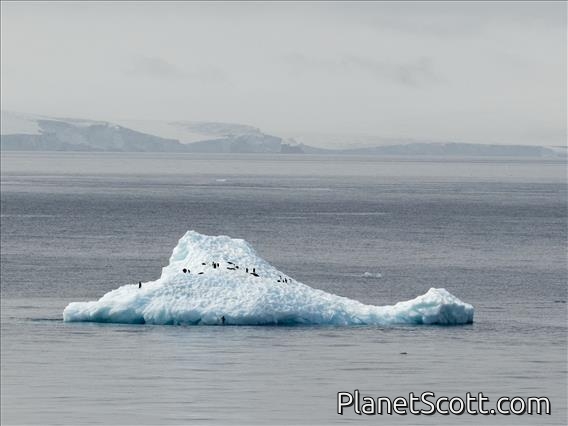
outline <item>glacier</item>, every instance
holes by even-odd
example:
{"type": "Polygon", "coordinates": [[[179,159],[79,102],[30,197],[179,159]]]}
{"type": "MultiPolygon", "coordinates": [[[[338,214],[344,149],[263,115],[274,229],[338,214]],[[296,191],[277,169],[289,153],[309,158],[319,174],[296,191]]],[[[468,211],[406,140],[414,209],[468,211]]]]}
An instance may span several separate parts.
{"type": "Polygon", "coordinates": [[[63,310],[63,319],[67,322],[91,322],[170,325],[294,325],[298,324],[317,325],[370,325],[417,324],[459,325],[473,322],[474,309],[444,289],[432,288],[426,293],[411,300],[400,302],[390,306],[374,306],[312,288],[293,279],[278,270],[260,257],[246,241],[225,236],[208,236],[189,230],[179,241],[159,279],[139,284],[125,285],[109,292],[96,301],[71,303],[63,310]]]}

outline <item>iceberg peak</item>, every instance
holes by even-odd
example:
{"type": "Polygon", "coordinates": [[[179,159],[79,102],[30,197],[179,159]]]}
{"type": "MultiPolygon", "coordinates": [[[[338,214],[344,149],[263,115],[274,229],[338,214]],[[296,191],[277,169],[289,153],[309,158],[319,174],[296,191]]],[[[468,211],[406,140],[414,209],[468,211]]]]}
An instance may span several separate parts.
{"type": "Polygon", "coordinates": [[[107,293],[97,301],[70,303],[63,312],[63,321],[77,321],[190,325],[213,325],[217,324],[250,325],[304,324],[355,325],[426,324],[458,325],[473,322],[474,309],[444,289],[431,288],[428,292],[409,301],[401,302],[391,306],[374,306],[312,288],[289,277],[262,259],[246,241],[225,236],[208,236],[189,230],[179,241],[159,279],[139,285],[125,285],[107,293]]]}

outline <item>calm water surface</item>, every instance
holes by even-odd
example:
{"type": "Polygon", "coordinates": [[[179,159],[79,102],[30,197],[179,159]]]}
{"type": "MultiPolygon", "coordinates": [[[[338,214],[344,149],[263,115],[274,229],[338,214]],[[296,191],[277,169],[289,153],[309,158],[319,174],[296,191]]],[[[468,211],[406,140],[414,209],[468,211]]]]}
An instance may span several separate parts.
{"type": "Polygon", "coordinates": [[[567,207],[566,166],[563,162],[538,160],[382,159],[355,157],[133,154],[2,153],[1,212],[1,380],[2,424],[269,424],[389,423],[394,424],[566,424],[567,352],[567,207]],[[187,327],[62,323],[61,312],[70,301],[92,300],[121,285],[156,279],[178,240],[188,228],[207,234],[226,234],[248,240],[263,258],[293,277],[311,286],[372,304],[391,304],[423,294],[431,287],[443,287],[476,307],[475,324],[462,327],[187,327]],[[494,402],[501,396],[549,396],[552,404],[552,416],[403,416],[359,417],[350,412],[343,416],[336,415],[336,392],[358,390],[370,396],[395,396],[432,391],[438,396],[465,396],[465,392],[482,392],[494,402]]]}

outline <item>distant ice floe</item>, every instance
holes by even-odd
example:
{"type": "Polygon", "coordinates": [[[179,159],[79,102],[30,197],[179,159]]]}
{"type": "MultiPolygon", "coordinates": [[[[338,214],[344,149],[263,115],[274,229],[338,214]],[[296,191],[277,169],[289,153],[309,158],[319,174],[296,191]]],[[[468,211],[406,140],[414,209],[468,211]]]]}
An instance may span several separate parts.
{"type": "Polygon", "coordinates": [[[225,236],[207,236],[190,230],[180,239],[159,279],[139,285],[126,285],[109,292],[96,301],[70,303],[63,312],[63,319],[68,322],[81,321],[119,323],[177,325],[282,325],[304,324],[321,325],[360,325],[427,324],[453,325],[473,323],[474,308],[443,289],[431,288],[428,292],[409,301],[400,302],[391,306],[373,306],[315,289],[290,278],[259,257],[246,241],[225,236]],[[213,263],[220,265],[214,268],[213,263]]]}
{"type": "Polygon", "coordinates": [[[366,278],[381,278],[382,276],[382,274],[378,272],[369,272],[367,271],[362,274],[361,273],[361,277],[366,278]]]}

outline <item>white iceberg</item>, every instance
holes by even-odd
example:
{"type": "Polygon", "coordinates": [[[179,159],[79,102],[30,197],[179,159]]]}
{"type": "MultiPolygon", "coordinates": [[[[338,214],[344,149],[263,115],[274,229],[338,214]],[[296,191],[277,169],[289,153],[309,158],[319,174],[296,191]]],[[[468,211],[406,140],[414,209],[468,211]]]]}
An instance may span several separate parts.
{"type": "Polygon", "coordinates": [[[180,239],[159,279],[139,285],[126,285],[109,292],[97,301],[70,303],[63,312],[63,319],[68,322],[81,321],[118,323],[176,325],[214,325],[224,323],[228,325],[289,325],[294,324],[339,325],[437,324],[446,325],[473,323],[474,308],[443,289],[431,288],[427,293],[409,301],[401,302],[391,306],[373,306],[315,289],[290,278],[259,257],[254,250],[246,241],[225,236],[206,236],[190,230],[180,239]],[[218,263],[218,267],[214,268],[213,262],[218,263]]]}

